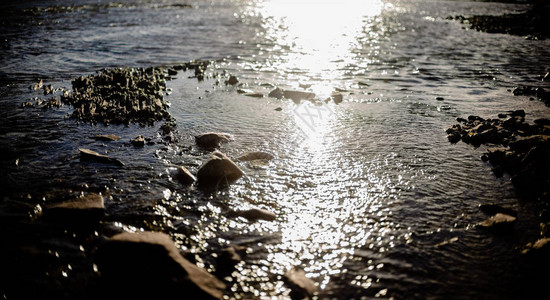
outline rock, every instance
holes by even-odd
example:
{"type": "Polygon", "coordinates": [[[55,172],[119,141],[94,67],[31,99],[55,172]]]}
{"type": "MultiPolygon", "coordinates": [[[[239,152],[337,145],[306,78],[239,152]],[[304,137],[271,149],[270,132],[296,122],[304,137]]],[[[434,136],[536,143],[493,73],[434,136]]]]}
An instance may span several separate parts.
{"type": "Polygon", "coordinates": [[[317,291],[317,287],[314,281],[306,277],[303,270],[293,268],[285,273],[284,278],[285,280],[292,290],[291,299],[310,299],[317,291]]]}
{"type": "Polygon", "coordinates": [[[264,209],[254,208],[246,210],[236,211],[235,214],[241,217],[245,218],[250,221],[253,222],[260,220],[272,221],[276,219],[276,215],[274,213],[264,209]]]}
{"type": "Polygon", "coordinates": [[[534,123],[539,125],[546,126],[550,126],[550,119],[540,118],[542,119],[538,119],[534,120],[534,123]]]}
{"type": "Polygon", "coordinates": [[[221,152],[215,151],[208,160],[204,162],[197,172],[197,178],[199,185],[214,187],[224,187],[234,182],[244,175],[242,171],[234,162],[221,152]]]}
{"type": "Polygon", "coordinates": [[[106,134],[108,135],[102,134],[98,135],[96,135],[91,138],[102,141],[116,141],[120,139],[120,137],[116,135],[112,134],[106,134]]]}
{"type": "Polygon", "coordinates": [[[343,102],[343,95],[339,93],[332,93],[331,97],[334,102],[334,103],[338,104],[342,102],[343,102]]]}
{"type": "Polygon", "coordinates": [[[265,96],[262,93],[254,92],[250,93],[247,93],[243,94],[244,96],[256,98],[262,98],[265,96]]]}
{"type": "Polygon", "coordinates": [[[232,85],[236,85],[239,81],[236,76],[232,75],[231,75],[227,81],[225,81],[226,86],[227,84],[232,85]]]}
{"type": "Polygon", "coordinates": [[[108,157],[107,155],[103,155],[91,150],[83,148],[79,148],[80,155],[80,159],[83,160],[89,160],[104,163],[114,164],[120,166],[124,166],[124,165],[120,160],[113,158],[108,157]]]}
{"type": "Polygon", "coordinates": [[[246,250],[246,247],[238,246],[229,246],[231,247],[224,248],[218,255],[216,259],[216,275],[219,277],[224,277],[229,275],[235,270],[235,266],[242,261],[241,255],[240,253],[244,254],[246,250]]]}
{"type": "Polygon", "coordinates": [[[239,161],[243,161],[260,160],[270,160],[274,158],[275,157],[271,154],[266,152],[258,151],[249,151],[251,152],[246,152],[242,154],[235,160],[239,161]]]}
{"type": "Polygon", "coordinates": [[[436,97],[435,99],[438,101],[442,101],[445,99],[442,97],[436,97]]]}
{"type": "Polygon", "coordinates": [[[100,279],[106,293],[110,296],[116,297],[146,299],[168,299],[178,295],[187,299],[221,299],[225,285],[211,274],[188,261],[180,253],[176,245],[168,235],[160,232],[146,232],[131,233],[127,232],[115,235],[98,248],[96,255],[96,261],[101,275],[100,279]]]}
{"type": "Polygon", "coordinates": [[[451,238],[442,242],[438,243],[435,245],[433,246],[436,248],[442,247],[456,242],[460,238],[456,237],[452,237],[454,238],[451,238]]]}
{"type": "Polygon", "coordinates": [[[486,220],[478,224],[478,227],[491,230],[491,231],[504,232],[512,230],[518,218],[502,213],[498,213],[486,220]]]}
{"type": "Polygon", "coordinates": [[[273,89],[268,95],[268,97],[280,99],[283,98],[284,94],[282,89],[278,88],[273,89]]]}
{"type": "Polygon", "coordinates": [[[190,185],[192,184],[196,181],[196,177],[193,175],[191,173],[188,169],[182,166],[179,166],[176,171],[176,173],[174,177],[177,181],[183,185],[190,185]]]}
{"type": "Polygon", "coordinates": [[[550,253],[550,238],[541,238],[534,243],[528,243],[525,248],[522,252],[524,254],[528,254],[531,256],[535,256],[544,259],[548,264],[548,256],[550,253]]]}
{"type": "Polygon", "coordinates": [[[210,132],[208,132],[195,136],[195,140],[198,146],[211,149],[219,147],[222,142],[229,142],[232,138],[230,134],[224,133],[210,132]]]}
{"type": "Polygon", "coordinates": [[[34,103],[27,101],[21,103],[21,108],[34,107],[34,103]]]}
{"type": "Polygon", "coordinates": [[[284,90],[283,93],[284,98],[291,99],[296,101],[303,100],[312,100],[315,98],[315,94],[314,93],[298,91],[292,91],[284,90]]]}
{"type": "Polygon", "coordinates": [[[132,145],[134,145],[136,147],[143,147],[145,144],[145,138],[141,135],[140,135],[135,138],[131,140],[132,145]]]}
{"type": "Polygon", "coordinates": [[[58,222],[63,221],[69,221],[83,223],[98,221],[103,218],[105,209],[103,197],[98,194],[93,193],[64,202],[54,204],[46,207],[44,211],[44,219],[50,220],[58,222]]]}
{"type": "Polygon", "coordinates": [[[242,94],[250,93],[254,93],[255,92],[249,89],[237,89],[237,93],[242,94]]]}
{"type": "Polygon", "coordinates": [[[29,89],[34,90],[42,89],[43,87],[43,80],[41,79],[42,80],[38,80],[40,81],[30,86],[29,89]]]}
{"type": "Polygon", "coordinates": [[[53,86],[51,84],[49,85],[45,85],[42,87],[44,92],[44,95],[52,94],[54,90],[53,86]]]}
{"type": "Polygon", "coordinates": [[[277,111],[281,111],[284,110],[280,107],[278,107],[273,110],[277,111]]]}

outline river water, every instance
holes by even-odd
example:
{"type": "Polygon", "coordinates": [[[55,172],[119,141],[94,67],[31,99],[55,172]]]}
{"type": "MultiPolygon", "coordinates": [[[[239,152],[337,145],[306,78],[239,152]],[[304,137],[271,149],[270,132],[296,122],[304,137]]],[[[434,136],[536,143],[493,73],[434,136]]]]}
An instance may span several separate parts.
{"type": "Polygon", "coordinates": [[[215,272],[215,254],[230,244],[248,247],[247,254],[227,282],[226,299],[289,298],[290,290],[282,279],[288,268],[300,268],[319,285],[318,299],[392,298],[397,299],[455,298],[478,299],[515,298],[534,288],[528,284],[534,269],[520,255],[521,247],[538,236],[538,222],[532,205],[518,198],[508,177],[495,178],[489,165],[479,159],[483,149],[448,142],[444,131],[459,118],[473,114],[491,118],[507,110],[525,109],[528,120],[547,116],[550,110],[540,102],[513,96],[509,90],[517,85],[541,85],[539,77],[550,64],[550,42],[468,30],[447,16],[508,13],[526,8],[522,5],[457,1],[381,1],[377,0],[313,1],[201,1],[186,3],[167,1],[65,1],[26,1],[2,4],[0,115],[2,202],[0,206],[8,252],[21,260],[21,265],[4,272],[16,288],[4,293],[7,299],[25,295],[24,285],[55,295],[80,296],[93,287],[98,274],[89,258],[95,243],[64,231],[38,218],[40,208],[81,193],[100,192],[106,197],[106,218],[96,233],[97,239],[122,231],[157,230],[169,233],[179,246],[202,267],[215,272]],[[40,78],[56,87],[71,88],[70,79],[108,67],[171,65],[195,59],[216,61],[207,72],[212,78],[199,82],[183,71],[168,82],[170,113],[177,121],[177,142],[134,148],[128,141],[140,134],[158,141],[158,124],[152,127],[80,124],[69,118],[71,106],[52,109],[20,108],[22,101],[45,96],[28,88],[40,78]],[[276,158],[267,165],[239,164],[247,175],[228,188],[208,194],[193,187],[185,188],[170,178],[169,169],[182,164],[194,173],[209,153],[194,147],[193,135],[208,131],[223,131],[235,138],[219,149],[231,157],[254,150],[271,152],[276,158]],[[518,222],[512,235],[495,235],[475,228],[475,224],[487,218],[477,207],[484,203],[498,203],[518,211],[518,222]],[[338,88],[345,101],[316,105],[266,97],[273,87],[312,92],[322,101],[338,88]],[[109,153],[125,163],[123,168],[79,161],[78,147],[109,153]],[[275,212],[277,220],[252,222],[233,216],[232,211],[254,207],[275,212]],[[236,87],[219,84],[229,73],[237,76],[242,87],[267,95],[256,99],[238,93],[236,87]],[[118,134],[123,139],[110,143],[94,141],[90,136],[110,133],[118,134]]]}

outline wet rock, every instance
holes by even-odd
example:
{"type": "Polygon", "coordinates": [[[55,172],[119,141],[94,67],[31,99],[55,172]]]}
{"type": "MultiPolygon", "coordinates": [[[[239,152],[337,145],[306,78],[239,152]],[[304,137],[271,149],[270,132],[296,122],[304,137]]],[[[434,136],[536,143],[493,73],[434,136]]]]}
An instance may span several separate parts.
{"type": "Polygon", "coordinates": [[[29,87],[29,89],[34,90],[42,89],[43,87],[43,80],[42,79],[38,81],[40,82],[35,83],[29,87]]]}
{"type": "Polygon", "coordinates": [[[120,124],[138,123],[151,125],[156,121],[172,119],[168,112],[168,104],[164,100],[162,91],[166,89],[166,78],[161,68],[114,68],[99,71],[96,75],[82,76],[72,81],[73,91],[69,95],[61,97],[62,101],[73,106],[74,110],[72,117],[82,121],[94,123],[98,122],[120,124]]]}
{"type": "Polygon", "coordinates": [[[287,283],[292,290],[291,297],[293,299],[310,299],[317,291],[317,287],[314,281],[309,278],[305,276],[305,272],[299,269],[293,268],[285,273],[284,278],[287,283]]]}
{"type": "Polygon", "coordinates": [[[21,103],[21,108],[34,107],[34,103],[27,101],[21,103]]]}
{"type": "Polygon", "coordinates": [[[246,152],[242,154],[238,157],[235,159],[238,161],[242,161],[261,160],[270,160],[274,158],[274,157],[271,153],[260,151],[249,151],[251,152],[246,152]]]}
{"type": "Polygon", "coordinates": [[[211,187],[224,187],[234,182],[244,175],[244,173],[234,162],[221,152],[215,151],[208,160],[204,162],[197,172],[197,179],[199,185],[211,187]]]}
{"type": "Polygon", "coordinates": [[[458,237],[454,237],[452,238],[451,238],[442,242],[435,244],[434,247],[437,248],[441,247],[454,243],[460,239],[458,237]]]}
{"type": "Polygon", "coordinates": [[[284,96],[283,90],[279,88],[275,88],[275,89],[271,91],[268,95],[268,97],[280,99],[282,99],[284,96]]]}
{"type": "Polygon", "coordinates": [[[230,134],[224,133],[212,132],[208,132],[195,136],[195,140],[198,146],[211,149],[216,148],[218,148],[222,142],[227,142],[231,141],[232,138],[230,134]]]}
{"type": "Polygon", "coordinates": [[[243,94],[244,96],[256,98],[262,98],[265,96],[261,93],[257,92],[250,92],[252,93],[247,93],[243,94]]]}
{"type": "Polygon", "coordinates": [[[120,139],[120,137],[116,135],[112,134],[100,134],[92,137],[93,139],[103,141],[116,141],[120,139]]]}
{"type": "Polygon", "coordinates": [[[284,98],[291,99],[295,101],[306,100],[312,100],[315,98],[315,94],[314,93],[298,91],[284,90],[283,93],[284,98]]]}
{"type": "Polygon", "coordinates": [[[516,217],[501,213],[498,213],[493,216],[478,224],[479,228],[487,229],[492,231],[501,232],[507,232],[512,230],[517,220],[516,217]]]}
{"type": "Polygon", "coordinates": [[[276,215],[274,213],[264,209],[254,208],[251,209],[235,211],[235,215],[245,218],[250,221],[253,222],[260,220],[273,221],[276,219],[276,215]]]}
{"type": "Polygon", "coordinates": [[[177,181],[183,185],[189,185],[193,184],[196,180],[196,177],[193,175],[191,173],[188,169],[183,166],[179,166],[176,170],[174,177],[177,181]]]}
{"type": "Polygon", "coordinates": [[[250,93],[254,93],[254,91],[247,89],[237,89],[237,93],[242,94],[250,93]]]}
{"type": "Polygon", "coordinates": [[[77,222],[81,223],[97,221],[103,218],[105,209],[103,197],[98,194],[93,193],[80,197],[67,201],[51,205],[45,208],[43,215],[45,219],[58,222],[65,221],[77,222]]]}
{"type": "Polygon", "coordinates": [[[228,85],[236,85],[239,81],[236,76],[232,75],[231,75],[227,81],[225,81],[225,84],[228,85]]]}
{"type": "Polygon", "coordinates": [[[131,140],[132,145],[134,145],[136,147],[143,147],[145,144],[145,138],[141,135],[140,135],[135,138],[131,140]]]}
{"type": "Polygon", "coordinates": [[[548,264],[548,255],[550,255],[550,238],[541,238],[533,243],[528,243],[525,248],[522,252],[523,254],[527,254],[532,257],[535,257],[541,259],[547,264],[548,264]]]}
{"type": "Polygon", "coordinates": [[[44,95],[52,94],[54,90],[53,86],[51,84],[49,85],[45,85],[41,88],[43,88],[43,91],[44,95]]]}
{"type": "Polygon", "coordinates": [[[441,96],[434,98],[438,101],[443,101],[444,99],[444,97],[439,97],[441,96]]]}
{"type": "Polygon", "coordinates": [[[108,157],[107,155],[100,154],[94,151],[87,149],[83,148],[79,148],[80,155],[80,159],[86,161],[94,161],[103,163],[114,164],[120,166],[124,166],[124,164],[119,160],[115,158],[108,157]]]}
{"type": "Polygon", "coordinates": [[[277,111],[281,111],[284,110],[280,107],[278,107],[273,110],[277,111]]]}
{"type": "Polygon", "coordinates": [[[101,276],[101,282],[107,295],[114,297],[149,299],[168,299],[178,295],[190,299],[221,299],[225,288],[223,283],[203,269],[198,267],[187,260],[182,256],[176,245],[168,235],[160,232],[140,232],[132,233],[126,232],[114,236],[100,246],[96,254],[96,260],[101,276]]]}
{"type": "Polygon", "coordinates": [[[331,99],[332,99],[334,103],[338,104],[342,102],[343,102],[343,95],[339,93],[334,93],[331,95],[331,99]]]}

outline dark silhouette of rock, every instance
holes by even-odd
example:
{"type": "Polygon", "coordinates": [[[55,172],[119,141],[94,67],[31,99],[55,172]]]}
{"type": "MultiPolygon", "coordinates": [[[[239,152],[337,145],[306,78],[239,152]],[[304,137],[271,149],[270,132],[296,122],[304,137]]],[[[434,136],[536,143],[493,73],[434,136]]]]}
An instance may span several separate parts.
{"type": "Polygon", "coordinates": [[[143,147],[145,144],[145,138],[141,135],[140,135],[135,138],[131,140],[132,145],[134,145],[136,147],[143,147]]]}
{"type": "Polygon", "coordinates": [[[275,89],[271,91],[268,95],[268,97],[280,99],[283,98],[284,94],[283,95],[283,90],[279,88],[275,88],[275,89]]]}
{"type": "Polygon", "coordinates": [[[518,218],[512,216],[501,213],[498,213],[493,216],[489,218],[478,224],[478,227],[481,228],[486,229],[497,232],[508,232],[512,230],[518,218]]]}
{"type": "Polygon", "coordinates": [[[93,221],[97,221],[103,218],[105,209],[103,197],[98,194],[92,193],[85,196],[76,198],[63,202],[54,204],[46,207],[44,211],[44,219],[60,222],[66,221],[84,223],[93,221]]]}
{"type": "Polygon", "coordinates": [[[196,180],[195,176],[191,174],[191,172],[186,168],[182,166],[179,166],[176,170],[174,177],[177,181],[183,185],[189,185],[193,184],[196,180]]]}
{"type": "Polygon", "coordinates": [[[230,159],[225,155],[219,151],[215,151],[208,160],[204,162],[197,172],[197,176],[198,184],[205,187],[224,187],[236,181],[244,174],[240,168],[230,159]]]}
{"type": "Polygon", "coordinates": [[[264,209],[256,208],[250,208],[252,209],[234,211],[236,212],[234,213],[238,216],[245,218],[250,221],[253,222],[260,220],[272,221],[276,219],[276,215],[274,213],[264,209]]]}
{"type": "Polygon", "coordinates": [[[168,299],[182,297],[186,299],[221,299],[225,285],[212,275],[185,259],[169,236],[160,232],[138,232],[134,233],[124,232],[112,237],[99,247],[95,257],[101,276],[101,281],[104,293],[110,297],[121,297],[127,299],[168,299]]]}
{"type": "Polygon", "coordinates": [[[285,273],[284,278],[287,283],[292,290],[291,297],[293,299],[310,299],[317,291],[317,287],[314,281],[309,278],[305,276],[305,272],[302,270],[293,268],[285,273]]]}

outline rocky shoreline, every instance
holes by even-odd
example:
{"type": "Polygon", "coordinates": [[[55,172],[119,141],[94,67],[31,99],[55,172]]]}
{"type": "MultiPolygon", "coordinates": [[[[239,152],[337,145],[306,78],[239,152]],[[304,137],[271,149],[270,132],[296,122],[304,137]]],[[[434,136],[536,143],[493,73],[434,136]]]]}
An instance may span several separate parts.
{"type": "MultiPolygon", "coordinates": [[[[448,139],[451,143],[464,142],[477,148],[483,145],[487,147],[481,158],[492,165],[495,176],[500,177],[505,175],[509,176],[519,195],[528,200],[535,201],[539,209],[540,225],[540,238],[524,246],[523,252],[540,257],[543,264],[547,262],[546,256],[550,254],[550,233],[546,229],[550,224],[550,119],[536,119],[532,125],[524,121],[526,114],[522,109],[499,114],[497,118],[485,118],[471,115],[467,119],[457,118],[458,123],[447,129],[448,139]]],[[[510,233],[516,221],[516,213],[496,205],[483,205],[479,208],[492,217],[480,223],[479,227],[502,233],[510,233]]]]}

